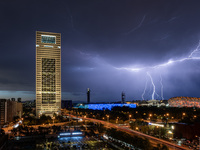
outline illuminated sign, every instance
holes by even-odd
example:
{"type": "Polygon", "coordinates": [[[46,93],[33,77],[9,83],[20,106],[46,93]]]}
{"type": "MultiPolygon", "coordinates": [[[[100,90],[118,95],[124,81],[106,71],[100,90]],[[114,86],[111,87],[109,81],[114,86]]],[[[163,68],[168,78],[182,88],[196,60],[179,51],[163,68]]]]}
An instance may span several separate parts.
{"type": "Polygon", "coordinates": [[[41,35],[41,43],[45,43],[56,44],[56,36],[45,35],[41,35]]]}

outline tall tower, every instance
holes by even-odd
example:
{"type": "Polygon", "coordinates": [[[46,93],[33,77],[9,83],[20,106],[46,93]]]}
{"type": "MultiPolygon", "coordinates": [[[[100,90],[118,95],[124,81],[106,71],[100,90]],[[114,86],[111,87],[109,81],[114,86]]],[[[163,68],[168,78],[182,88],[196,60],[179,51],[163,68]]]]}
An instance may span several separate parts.
{"type": "Polygon", "coordinates": [[[125,93],[123,91],[121,97],[122,95],[122,98],[121,103],[124,104],[125,102],[125,93]]]}
{"type": "Polygon", "coordinates": [[[87,92],[87,102],[89,105],[90,101],[90,89],[88,87],[87,92]]]}
{"type": "Polygon", "coordinates": [[[36,116],[39,117],[43,114],[51,116],[55,113],[60,115],[61,103],[61,34],[59,33],[43,32],[37,31],[36,34],[36,116]]]}

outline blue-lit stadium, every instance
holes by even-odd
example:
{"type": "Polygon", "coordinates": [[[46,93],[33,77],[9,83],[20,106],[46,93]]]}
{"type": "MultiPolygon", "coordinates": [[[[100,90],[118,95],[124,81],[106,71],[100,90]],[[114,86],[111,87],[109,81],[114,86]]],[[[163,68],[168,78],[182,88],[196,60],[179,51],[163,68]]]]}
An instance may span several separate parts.
{"type": "Polygon", "coordinates": [[[125,107],[123,106],[131,108],[136,108],[136,104],[126,104],[114,103],[112,104],[77,104],[75,108],[89,109],[98,110],[106,110],[106,109],[110,110],[114,107],[125,107]]]}

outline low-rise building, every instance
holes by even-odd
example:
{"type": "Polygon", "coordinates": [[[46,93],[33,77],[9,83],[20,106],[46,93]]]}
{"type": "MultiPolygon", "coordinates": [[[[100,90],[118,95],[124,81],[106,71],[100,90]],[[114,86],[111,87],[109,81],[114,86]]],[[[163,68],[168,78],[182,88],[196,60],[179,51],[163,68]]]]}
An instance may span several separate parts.
{"type": "Polygon", "coordinates": [[[149,107],[154,106],[155,107],[168,106],[168,101],[166,100],[137,100],[130,102],[125,102],[128,104],[136,104],[138,106],[144,106],[149,107]]]}

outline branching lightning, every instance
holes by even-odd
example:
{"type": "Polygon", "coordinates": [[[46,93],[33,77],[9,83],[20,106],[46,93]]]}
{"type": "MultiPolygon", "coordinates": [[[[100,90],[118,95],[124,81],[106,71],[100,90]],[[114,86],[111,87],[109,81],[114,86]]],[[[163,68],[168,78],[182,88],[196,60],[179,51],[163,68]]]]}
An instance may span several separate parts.
{"type": "Polygon", "coordinates": [[[152,77],[148,71],[147,74],[149,76],[153,87],[152,100],[154,100],[154,96],[156,92],[155,89],[155,85],[153,81],[152,77]]]}
{"type": "Polygon", "coordinates": [[[144,67],[131,68],[127,67],[117,68],[115,66],[116,69],[121,70],[126,70],[130,71],[137,72],[144,70],[159,69],[157,68],[165,67],[169,65],[176,64],[174,63],[182,62],[188,60],[200,60],[200,41],[199,42],[199,43],[196,49],[192,51],[188,57],[183,58],[175,60],[171,60],[171,58],[169,61],[162,64],[154,65],[156,66],[144,67]],[[199,54],[199,56],[197,55],[195,58],[195,54],[198,54],[199,54]]]}
{"type": "MultiPolygon", "coordinates": [[[[155,93],[158,98],[160,97],[160,96],[156,91],[155,93]]],[[[155,85],[155,84],[154,83],[154,85],[155,85]]]]}
{"type": "MultiPolygon", "coordinates": [[[[179,59],[175,60],[171,60],[171,59],[167,62],[153,66],[147,67],[140,67],[134,68],[136,67],[131,68],[127,67],[117,68],[115,66],[116,69],[121,70],[125,70],[135,72],[145,71],[149,70],[158,69],[162,67],[165,67],[176,63],[181,62],[192,60],[200,60],[200,40],[198,44],[198,45],[190,54],[190,55],[184,58],[179,59]]],[[[149,72],[147,72],[147,75],[150,77],[152,85],[153,85],[153,88],[152,99],[154,99],[155,93],[158,97],[160,96],[156,93],[155,89],[155,85],[153,81],[153,79],[149,72]]],[[[161,98],[164,99],[163,94],[163,87],[162,78],[160,75],[161,81],[160,79],[161,89],[161,98]]],[[[146,89],[146,84],[145,87],[144,91],[142,95],[142,99],[144,100],[144,96],[146,89]]],[[[144,17],[142,21],[143,23],[143,21],[145,17],[144,17]]]]}
{"type": "MultiPolygon", "coordinates": [[[[199,49],[200,45],[200,40],[199,43],[196,49],[192,51],[190,55],[187,57],[192,58],[194,57],[192,56],[196,53],[199,53],[200,51],[199,49]]],[[[198,58],[199,58],[199,57],[198,56],[198,58]]]]}

